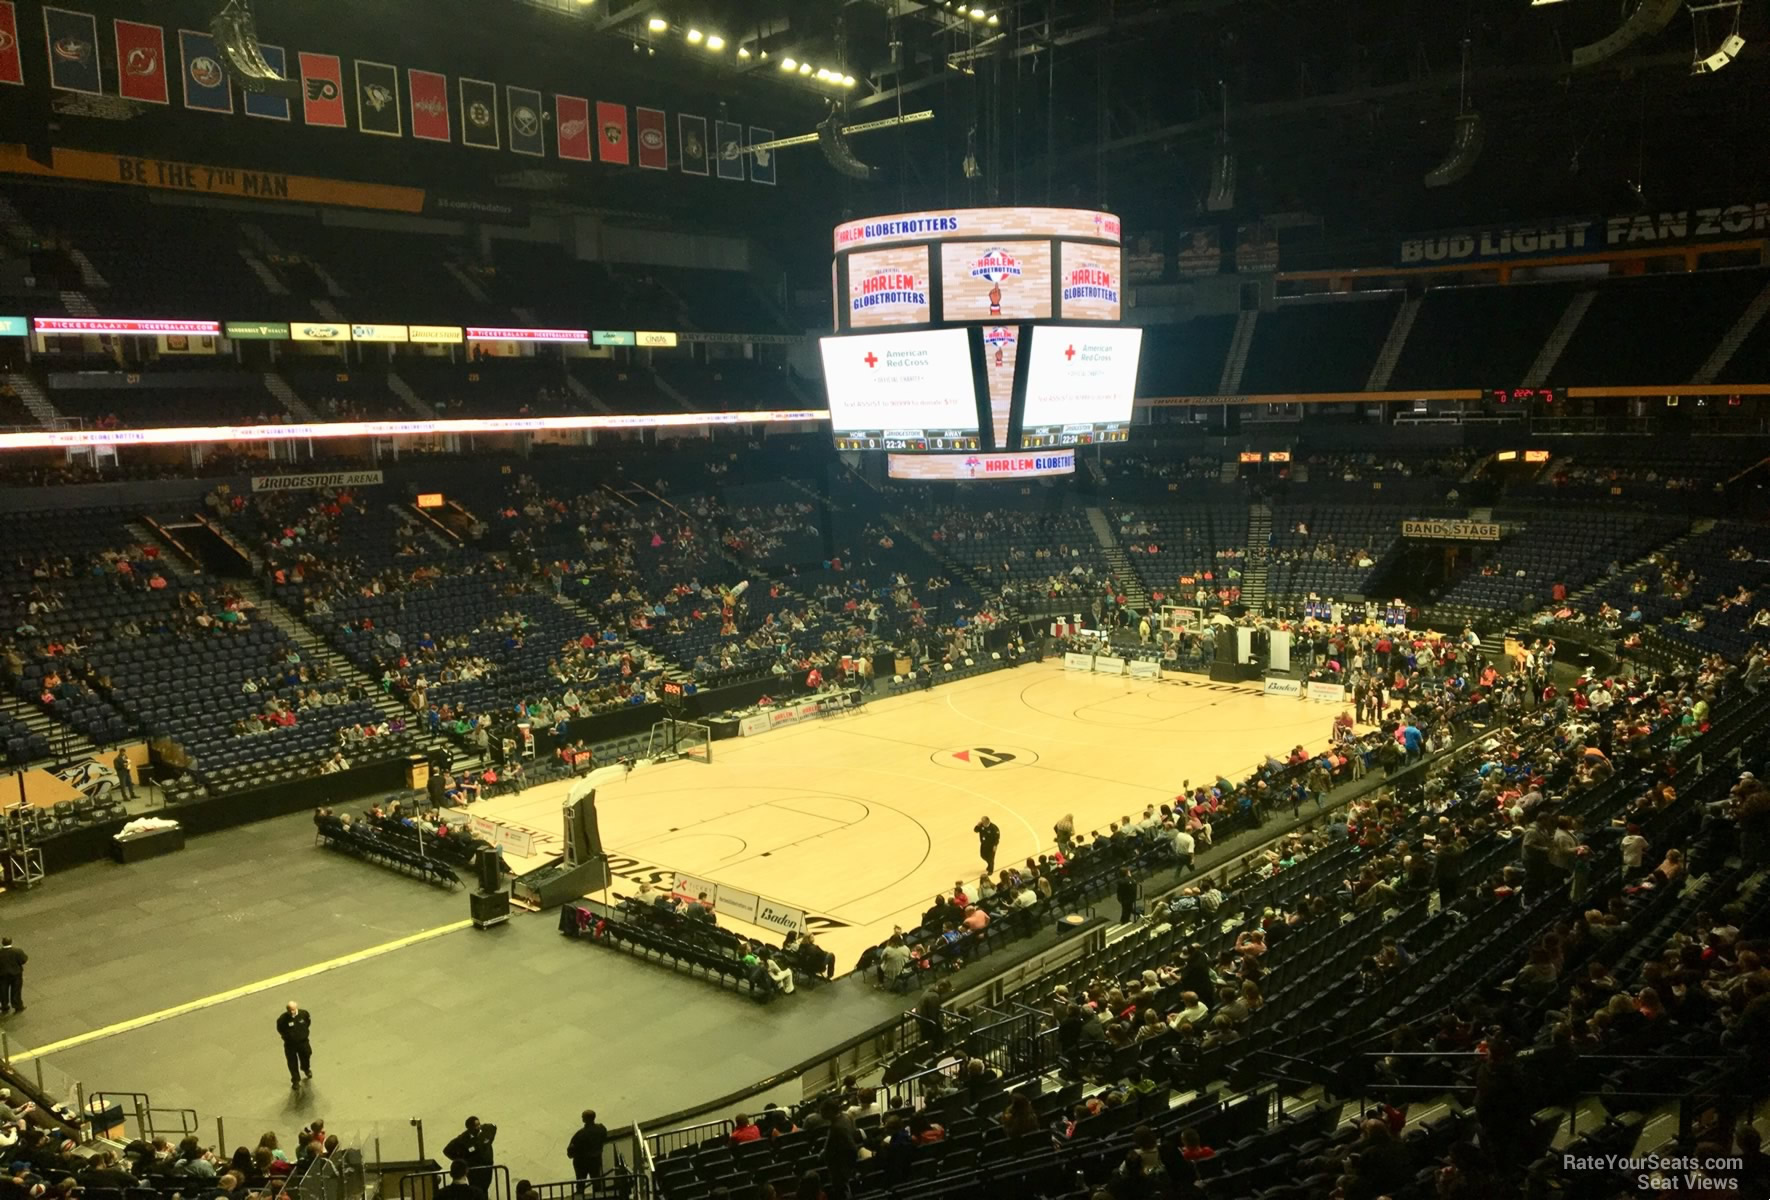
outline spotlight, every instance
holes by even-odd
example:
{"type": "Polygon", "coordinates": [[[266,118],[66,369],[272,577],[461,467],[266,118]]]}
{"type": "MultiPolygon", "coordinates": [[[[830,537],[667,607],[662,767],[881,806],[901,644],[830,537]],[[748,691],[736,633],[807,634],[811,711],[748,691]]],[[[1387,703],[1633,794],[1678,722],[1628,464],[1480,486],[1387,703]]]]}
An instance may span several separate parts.
{"type": "Polygon", "coordinates": [[[810,75],[813,69],[810,63],[800,63],[798,69],[799,74],[804,75],[810,75]]]}
{"type": "Polygon", "coordinates": [[[844,75],[841,80],[842,86],[850,88],[856,86],[856,79],[851,75],[844,75]]]}
{"type": "Polygon", "coordinates": [[[719,51],[723,49],[726,43],[723,37],[715,34],[708,37],[706,43],[708,49],[714,51],[719,51]]]}
{"type": "Polygon", "coordinates": [[[648,22],[648,28],[651,32],[658,33],[666,31],[669,28],[667,20],[658,16],[652,16],[648,22]]]}
{"type": "Polygon", "coordinates": [[[741,59],[747,60],[751,57],[751,53],[748,47],[740,47],[737,52],[737,57],[741,59]]]}
{"type": "Polygon", "coordinates": [[[986,24],[993,27],[999,25],[999,18],[997,14],[992,13],[987,17],[986,24]]]}
{"type": "Polygon", "coordinates": [[[818,68],[815,73],[816,78],[820,81],[828,81],[830,76],[829,70],[822,68],[818,68]]]}
{"type": "Polygon", "coordinates": [[[985,11],[980,8],[972,8],[969,13],[970,19],[975,22],[984,20],[985,15],[985,11]]]}
{"type": "Polygon", "coordinates": [[[691,27],[686,34],[686,40],[691,44],[698,44],[702,42],[704,36],[700,30],[691,27]]]}
{"type": "Polygon", "coordinates": [[[798,65],[795,59],[790,56],[783,58],[780,66],[780,70],[785,71],[794,71],[798,65]]]}

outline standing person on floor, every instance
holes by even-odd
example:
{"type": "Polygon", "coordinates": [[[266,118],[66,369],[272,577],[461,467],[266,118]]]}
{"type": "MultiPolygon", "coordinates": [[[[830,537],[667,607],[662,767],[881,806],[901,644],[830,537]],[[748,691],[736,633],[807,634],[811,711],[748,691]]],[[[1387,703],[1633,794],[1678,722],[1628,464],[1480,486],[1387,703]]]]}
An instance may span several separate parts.
{"type": "Polygon", "coordinates": [[[302,1076],[312,1080],[310,1031],[312,1016],[291,999],[275,1024],[282,1041],[286,1062],[290,1075],[292,1089],[300,1086],[302,1076]]]}
{"type": "Polygon", "coordinates": [[[1139,899],[1139,886],[1130,869],[1126,867],[1121,869],[1116,891],[1121,910],[1120,923],[1130,923],[1135,917],[1139,899]]]}
{"type": "Polygon", "coordinates": [[[113,761],[113,768],[117,776],[117,786],[124,797],[131,800],[136,798],[134,779],[129,758],[126,750],[120,747],[113,761]]]}
{"type": "Polygon", "coordinates": [[[993,823],[989,816],[984,815],[973,829],[979,840],[979,853],[985,865],[986,872],[993,873],[995,869],[995,854],[1000,841],[1000,828],[993,823]]]}
{"type": "Polygon", "coordinates": [[[23,973],[29,957],[25,952],[14,946],[11,938],[0,938],[0,1015],[13,1011],[22,1012],[26,1010],[22,998],[23,973]]]}
{"type": "Polygon", "coordinates": [[[608,1140],[608,1130],[597,1121],[595,1110],[583,1110],[581,1128],[573,1134],[568,1145],[567,1152],[573,1166],[575,1180],[591,1179],[600,1181],[603,1176],[604,1149],[608,1140]]]}
{"type": "Polygon", "coordinates": [[[481,1123],[475,1115],[466,1119],[463,1131],[455,1136],[444,1148],[444,1156],[453,1162],[465,1162],[469,1169],[468,1178],[470,1183],[484,1191],[489,1192],[495,1159],[492,1145],[498,1131],[495,1125],[481,1123]]]}

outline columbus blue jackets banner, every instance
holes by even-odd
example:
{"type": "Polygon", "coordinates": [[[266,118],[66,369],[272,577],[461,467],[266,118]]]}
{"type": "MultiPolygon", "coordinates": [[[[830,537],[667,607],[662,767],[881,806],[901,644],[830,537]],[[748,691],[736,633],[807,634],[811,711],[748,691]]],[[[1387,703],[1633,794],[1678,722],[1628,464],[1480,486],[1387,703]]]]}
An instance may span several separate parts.
{"type": "Polygon", "coordinates": [[[458,82],[463,145],[495,150],[500,148],[501,140],[498,124],[497,89],[495,84],[484,81],[462,78],[458,82]]]}
{"type": "Polygon", "coordinates": [[[716,139],[717,173],[719,178],[742,181],[747,177],[743,157],[743,127],[736,122],[718,121],[716,125],[716,139]]]}
{"type": "MultiPolygon", "coordinates": [[[[248,91],[243,93],[243,109],[248,116],[286,122],[292,120],[290,101],[286,98],[248,91]]],[[[287,54],[284,47],[261,43],[260,48],[266,62],[280,77],[289,78],[287,54]]]]}
{"type": "MultiPolygon", "coordinates": [[[[754,182],[773,186],[776,182],[775,151],[771,149],[753,150],[750,155],[750,178],[754,182]]],[[[754,146],[774,140],[774,130],[750,125],[749,130],[750,145],[754,146]]]]}
{"type": "Polygon", "coordinates": [[[220,54],[211,35],[206,32],[180,29],[179,37],[184,86],[184,103],[186,108],[223,113],[233,113],[232,93],[220,54]]]}
{"type": "Polygon", "coordinates": [[[515,153],[532,156],[544,156],[545,150],[541,93],[537,90],[506,85],[506,99],[509,125],[510,149],[515,153]]]}
{"type": "Polygon", "coordinates": [[[705,176],[709,173],[709,160],[707,144],[707,125],[704,117],[679,113],[678,118],[680,157],[680,168],[683,173],[705,176]]]}
{"type": "Polygon", "coordinates": [[[399,138],[404,133],[399,95],[398,68],[387,64],[358,60],[355,64],[355,82],[358,128],[362,133],[399,138]]]}
{"type": "Polygon", "coordinates": [[[115,19],[113,25],[117,56],[118,92],[122,98],[163,105],[170,103],[162,27],[158,25],[115,19]]]}
{"type": "Polygon", "coordinates": [[[103,94],[98,54],[96,21],[92,14],[45,6],[43,14],[50,66],[50,83],[54,89],[96,95],[103,94]]]}

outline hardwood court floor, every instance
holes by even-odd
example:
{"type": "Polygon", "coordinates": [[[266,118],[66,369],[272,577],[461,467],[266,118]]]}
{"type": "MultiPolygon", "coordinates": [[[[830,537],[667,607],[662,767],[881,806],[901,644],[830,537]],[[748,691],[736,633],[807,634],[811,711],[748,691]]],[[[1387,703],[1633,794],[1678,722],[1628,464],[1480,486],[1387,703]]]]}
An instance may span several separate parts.
{"type": "MultiPolygon", "coordinates": [[[[1213,683],[1194,675],[1153,682],[1092,676],[1049,661],[872,702],[862,712],[713,744],[712,763],[678,762],[642,766],[599,785],[597,801],[602,837],[614,869],[613,895],[631,894],[641,879],[677,871],[805,909],[842,969],[897,924],[911,928],[936,893],[960,878],[973,887],[982,867],[972,827],[985,812],[1003,829],[997,868],[1051,848],[1053,823],[1068,812],[1085,831],[1173,798],[1185,780],[1244,777],[1270,753],[1325,746],[1338,706],[1261,695],[1257,687],[1213,683]]],[[[534,831],[540,856],[558,852],[564,783],[475,804],[472,812],[534,831]]],[[[539,859],[510,861],[519,872],[539,859]]]]}

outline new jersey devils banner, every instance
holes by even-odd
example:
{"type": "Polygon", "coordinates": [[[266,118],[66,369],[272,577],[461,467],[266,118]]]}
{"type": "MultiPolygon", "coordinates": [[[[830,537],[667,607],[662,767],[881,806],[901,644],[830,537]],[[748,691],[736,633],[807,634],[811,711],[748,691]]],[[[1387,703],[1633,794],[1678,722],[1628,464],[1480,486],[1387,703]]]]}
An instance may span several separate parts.
{"type": "Polygon", "coordinates": [[[164,105],[169,103],[169,90],[166,70],[163,31],[159,25],[115,19],[113,23],[117,55],[119,95],[127,99],[164,105]]]}

